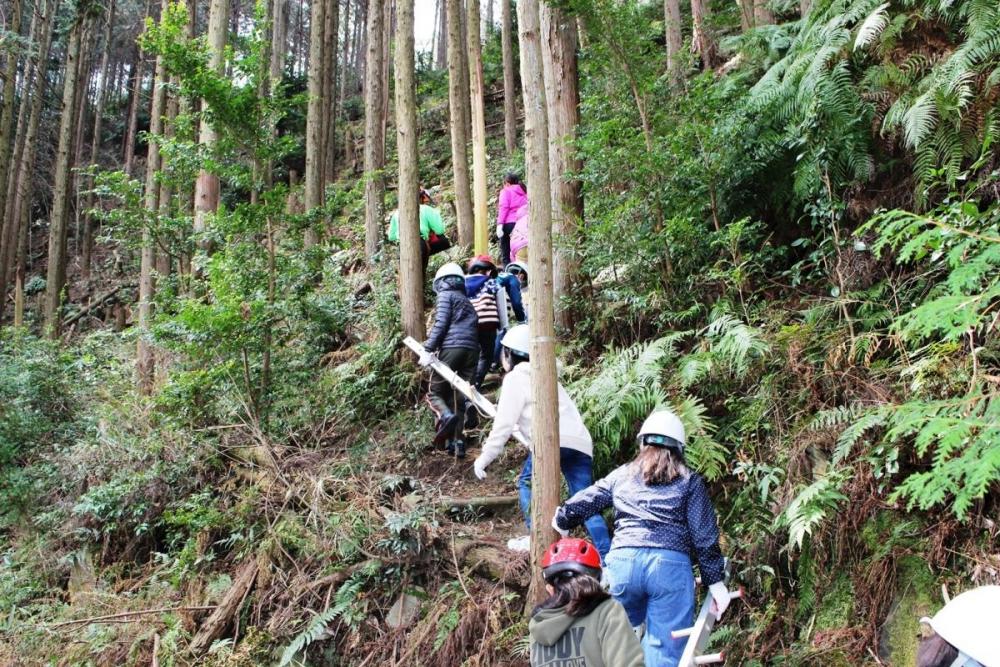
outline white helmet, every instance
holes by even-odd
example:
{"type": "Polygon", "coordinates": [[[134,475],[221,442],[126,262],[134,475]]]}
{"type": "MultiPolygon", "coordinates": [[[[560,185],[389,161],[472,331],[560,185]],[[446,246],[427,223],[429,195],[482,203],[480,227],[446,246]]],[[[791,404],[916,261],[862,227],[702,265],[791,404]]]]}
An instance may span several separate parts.
{"type": "Polygon", "coordinates": [[[528,282],[528,272],[526,267],[519,262],[514,261],[507,264],[504,270],[505,272],[517,275],[518,274],[523,274],[525,279],[525,286],[528,282]]]}
{"type": "Polygon", "coordinates": [[[960,651],[960,660],[953,664],[960,666],[973,667],[977,665],[988,667],[1000,665],[1000,635],[997,631],[997,619],[1000,615],[1000,586],[983,586],[962,593],[950,601],[932,618],[922,618],[920,623],[926,623],[943,639],[960,651]]]}
{"type": "Polygon", "coordinates": [[[526,357],[530,356],[530,332],[528,324],[520,324],[513,327],[506,333],[501,341],[501,345],[507,348],[517,354],[526,357]]]}
{"type": "Polygon", "coordinates": [[[454,262],[448,262],[439,268],[435,275],[435,280],[449,276],[453,276],[464,277],[464,272],[459,264],[454,262]]]}
{"type": "Polygon", "coordinates": [[[642,444],[674,448],[683,453],[686,444],[685,429],[680,419],[671,410],[658,410],[650,414],[643,423],[637,436],[638,443],[642,444]]]}

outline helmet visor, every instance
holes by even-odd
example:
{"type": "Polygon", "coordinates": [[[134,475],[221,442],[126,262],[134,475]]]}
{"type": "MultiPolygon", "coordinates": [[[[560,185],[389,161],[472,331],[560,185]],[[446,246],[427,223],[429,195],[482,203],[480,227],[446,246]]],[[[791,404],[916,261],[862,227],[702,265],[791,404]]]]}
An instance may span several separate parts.
{"type": "Polygon", "coordinates": [[[639,437],[640,444],[661,447],[667,447],[682,450],[684,449],[684,445],[674,438],[665,435],[657,434],[646,434],[639,437]]]}

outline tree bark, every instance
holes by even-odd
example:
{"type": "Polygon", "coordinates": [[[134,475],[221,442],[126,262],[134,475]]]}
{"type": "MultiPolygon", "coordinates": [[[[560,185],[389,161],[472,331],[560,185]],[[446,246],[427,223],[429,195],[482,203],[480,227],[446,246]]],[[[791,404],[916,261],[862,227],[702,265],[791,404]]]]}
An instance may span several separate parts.
{"type": "Polygon", "coordinates": [[[423,272],[421,256],[421,241],[419,221],[417,132],[414,49],[414,0],[398,0],[395,48],[395,101],[399,171],[399,217],[400,261],[399,283],[403,328],[406,335],[422,340],[426,336],[423,309],[423,272]]]}
{"type": "Polygon", "coordinates": [[[77,89],[81,48],[81,33],[83,29],[83,16],[76,16],[67,44],[58,145],[54,173],[53,201],[48,248],[48,266],[44,315],[46,336],[57,338],[60,331],[60,311],[66,275],[67,248],[71,179],[71,160],[77,89]]]}
{"type": "Polygon", "coordinates": [[[385,125],[382,115],[382,87],[385,83],[381,75],[382,71],[383,43],[385,36],[383,0],[367,0],[367,51],[365,81],[365,132],[364,155],[365,199],[365,249],[367,258],[371,261],[377,252],[382,236],[385,184],[383,171],[385,159],[383,129],[385,125]]]}
{"type": "Polygon", "coordinates": [[[448,43],[449,41],[447,13],[447,0],[438,0],[438,8],[439,6],[437,31],[438,37],[436,44],[436,69],[444,69],[448,67],[448,43]]]}
{"type": "MultiPolygon", "coordinates": [[[[8,181],[11,161],[17,74],[19,58],[16,49],[11,49],[7,55],[4,71],[4,78],[2,108],[0,112],[0,215],[7,210],[8,181]]],[[[14,254],[10,247],[15,236],[13,221],[5,217],[0,223],[0,315],[2,315],[6,298],[6,279],[10,272],[9,263],[14,254]]],[[[20,36],[22,5],[21,0],[14,0],[11,12],[9,32],[20,36]]],[[[23,96],[28,89],[25,84],[23,96]]]]}
{"type": "Polygon", "coordinates": [[[773,13],[769,7],[766,0],[753,0],[753,5],[754,23],[755,27],[772,24],[776,21],[773,13]]]}
{"type": "Polygon", "coordinates": [[[511,157],[516,149],[517,132],[516,121],[516,90],[515,67],[513,53],[513,44],[511,6],[512,0],[499,0],[502,2],[501,19],[502,23],[501,28],[502,54],[504,83],[504,128],[505,144],[507,155],[511,157]]]}
{"type": "Polygon", "coordinates": [[[468,111],[469,91],[463,84],[464,80],[462,72],[466,70],[465,48],[463,48],[461,22],[462,4],[461,0],[445,0],[448,26],[449,108],[453,174],[457,218],[458,244],[464,246],[472,245],[473,239],[473,217],[467,147],[468,141],[465,117],[468,111]]]}
{"type": "Polygon", "coordinates": [[[804,18],[808,13],[811,6],[811,0],[800,0],[800,15],[804,18]]]}
{"type": "Polygon", "coordinates": [[[486,155],[486,143],[483,74],[480,29],[480,7],[479,0],[467,0],[468,16],[468,42],[470,93],[470,102],[472,121],[473,165],[474,250],[477,255],[489,253],[489,236],[486,155]]]}
{"type": "MultiPolygon", "coordinates": [[[[15,297],[14,326],[22,326],[24,317],[24,287],[28,232],[30,221],[30,204],[32,193],[32,169],[35,159],[40,121],[43,108],[47,81],[47,67],[57,4],[52,0],[40,3],[43,16],[41,23],[40,42],[35,63],[36,73],[34,87],[31,97],[31,109],[24,141],[23,157],[16,163],[17,179],[10,215],[15,230],[11,250],[14,255],[13,268],[15,275],[15,297]]],[[[0,307],[6,292],[6,282],[0,288],[0,307]]]]}
{"type": "MultiPolygon", "coordinates": [[[[551,189],[548,151],[547,104],[545,95],[538,0],[518,0],[521,78],[524,95],[527,186],[532,202],[529,208],[529,271],[532,278],[529,307],[532,337],[530,351],[533,411],[532,450],[533,455],[531,561],[540,563],[545,550],[556,536],[550,522],[559,501],[560,490],[558,401],[556,377],[552,286],[551,189]]],[[[529,597],[529,607],[546,595],[540,569],[535,567],[529,597]]]]}
{"type": "Polygon", "coordinates": [[[132,84],[127,126],[124,138],[124,158],[123,170],[127,175],[132,176],[135,151],[135,144],[138,125],[138,110],[141,103],[145,64],[143,52],[137,47],[135,60],[131,69],[132,84]]]}
{"type": "Polygon", "coordinates": [[[679,0],[664,0],[664,20],[667,55],[667,68],[671,79],[674,83],[678,83],[682,77],[681,66],[681,59],[682,39],[679,0]]]}
{"type": "Polygon", "coordinates": [[[339,0],[332,0],[327,7],[324,16],[324,110],[323,114],[324,126],[324,185],[335,182],[337,176],[336,161],[336,144],[335,137],[337,108],[336,104],[337,96],[337,87],[338,59],[337,55],[339,30],[339,0]]]}
{"type": "MultiPolygon", "coordinates": [[[[223,70],[230,5],[229,0],[211,0],[207,31],[207,44],[210,50],[209,67],[218,74],[223,70]]],[[[201,168],[195,183],[195,210],[193,228],[196,235],[203,235],[207,230],[208,217],[218,209],[220,198],[220,184],[218,175],[201,168]]],[[[210,153],[218,139],[216,130],[207,119],[202,117],[199,128],[199,143],[210,153]]],[[[211,251],[210,244],[203,240],[199,243],[205,252],[211,251]]],[[[202,101],[203,108],[206,103],[202,101]]]]}
{"type": "Polygon", "coordinates": [[[713,35],[708,27],[708,21],[711,10],[707,0],[691,0],[693,31],[692,48],[695,54],[699,56],[704,70],[713,69],[718,63],[718,48],[713,35]]]}
{"type": "MultiPolygon", "coordinates": [[[[308,99],[306,133],[305,198],[306,211],[312,211],[322,205],[324,167],[323,169],[325,126],[323,118],[324,100],[323,38],[326,6],[329,0],[311,0],[308,78],[308,99]]],[[[305,232],[304,244],[307,249],[319,241],[315,221],[305,232]]]]}
{"type": "MultiPolygon", "coordinates": [[[[579,120],[579,93],[576,22],[562,11],[546,4],[541,7],[542,42],[548,46],[543,51],[544,72],[549,130],[549,155],[553,218],[552,223],[553,233],[559,242],[553,257],[554,291],[556,302],[571,298],[578,280],[578,264],[574,255],[577,227],[583,216],[582,182],[572,175],[580,172],[582,164],[575,154],[574,144],[579,120]]],[[[573,324],[573,310],[564,304],[556,310],[556,325],[567,331],[573,324]]]]}
{"type": "MultiPolygon", "coordinates": [[[[108,8],[103,42],[105,46],[101,59],[100,72],[100,80],[94,108],[94,121],[91,142],[90,166],[95,167],[98,161],[101,137],[104,103],[108,88],[108,61],[111,48],[112,27],[115,15],[115,7],[114,0],[110,1],[108,8]]],[[[89,212],[94,206],[93,184],[91,179],[86,200],[82,236],[81,263],[81,278],[89,282],[93,243],[93,222],[89,212]]]]}

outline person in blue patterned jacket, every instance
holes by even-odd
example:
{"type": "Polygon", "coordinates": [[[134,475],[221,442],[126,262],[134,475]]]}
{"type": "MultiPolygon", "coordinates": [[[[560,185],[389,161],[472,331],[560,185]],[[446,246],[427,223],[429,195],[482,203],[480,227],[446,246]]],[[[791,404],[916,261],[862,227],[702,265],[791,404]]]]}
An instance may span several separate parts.
{"type": "Polygon", "coordinates": [[[553,527],[562,534],[609,507],[613,507],[615,528],[610,551],[606,558],[606,571],[611,593],[625,608],[631,624],[639,632],[646,626],[642,642],[647,667],[676,667],[683,652],[685,640],[673,640],[670,632],[692,626],[695,606],[692,556],[697,560],[703,582],[712,594],[716,616],[721,617],[731,598],[724,582],[724,560],[719,544],[719,534],[715,512],[702,477],[688,469],[684,461],[685,431],[680,419],[670,411],[662,410],[651,413],[642,426],[638,436],[639,452],[635,460],[572,496],[553,516],[553,527]]]}

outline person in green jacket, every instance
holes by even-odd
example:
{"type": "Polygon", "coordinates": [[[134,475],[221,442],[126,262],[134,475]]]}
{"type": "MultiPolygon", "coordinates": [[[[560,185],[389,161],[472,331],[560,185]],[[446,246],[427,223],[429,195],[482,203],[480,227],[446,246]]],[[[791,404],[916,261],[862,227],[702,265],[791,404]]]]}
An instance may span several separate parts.
{"type": "Polygon", "coordinates": [[[623,607],[600,586],[601,560],[596,547],[585,539],[563,538],[552,544],[542,558],[543,574],[550,597],[535,609],[529,625],[531,667],[644,667],[643,651],[623,607]]]}
{"type": "MultiPolygon", "coordinates": [[[[421,248],[422,265],[426,272],[429,256],[447,248],[450,244],[445,233],[445,226],[440,211],[432,206],[432,201],[428,192],[421,188],[419,195],[420,200],[419,215],[420,234],[422,239],[421,248]]],[[[390,242],[399,243],[398,210],[391,215],[387,237],[390,242]]]]}

